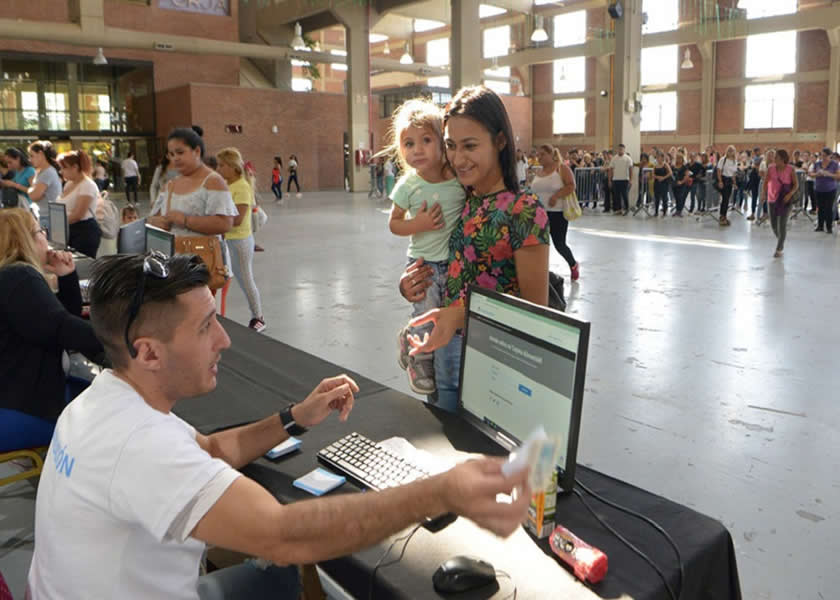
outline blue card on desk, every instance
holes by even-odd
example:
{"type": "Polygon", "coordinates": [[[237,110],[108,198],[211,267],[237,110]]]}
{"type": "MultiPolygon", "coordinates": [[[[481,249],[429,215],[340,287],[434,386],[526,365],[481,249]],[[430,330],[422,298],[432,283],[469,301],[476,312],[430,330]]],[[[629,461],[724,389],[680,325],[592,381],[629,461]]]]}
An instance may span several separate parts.
{"type": "Polygon", "coordinates": [[[294,437],[289,437],[288,439],[266,452],[265,456],[270,459],[275,459],[300,449],[302,443],[301,440],[294,437]]]}
{"type": "Polygon", "coordinates": [[[317,468],[304,476],[294,481],[293,485],[316,496],[320,496],[340,486],[346,482],[346,478],[342,476],[334,474],[322,468],[317,468]]]}

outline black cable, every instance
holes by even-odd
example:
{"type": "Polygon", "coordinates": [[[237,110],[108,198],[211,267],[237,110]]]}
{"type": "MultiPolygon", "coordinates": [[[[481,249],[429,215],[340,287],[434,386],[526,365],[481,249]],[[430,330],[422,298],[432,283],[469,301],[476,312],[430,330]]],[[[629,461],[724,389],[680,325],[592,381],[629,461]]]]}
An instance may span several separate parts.
{"type": "Polygon", "coordinates": [[[667,531],[650,518],[640,513],[612,501],[591,490],[576,478],[575,483],[587,493],[601,502],[615,509],[630,515],[639,519],[651,526],[663,536],[673,549],[677,559],[680,574],[678,599],[680,598],[682,593],[685,579],[685,574],[684,563],[679,549],[676,543],[667,531]]]}
{"type": "Polygon", "coordinates": [[[642,551],[635,546],[599,516],[591,507],[587,502],[579,490],[573,489],[573,493],[579,498],[584,506],[600,524],[636,554],[652,567],[662,580],[671,599],[672,600],[678,600],[674,592],[661,569],[642,551]]]}
{"type": "Polygon", "coordinates": [[[373,600],[373,595],[377,573],[380,568],[385,568],[401,561],[405,553],[408,544],[417,531],[422,527],[423,523],[420,523],[406,536],[395,539],[379,559],[375,565],[371,577],[368,599],[373,600]],[[396,544],[405,540],[398,558],[383,564],[384,559],[388,556],[396,544]]]}
{"type": "Polygon", "coordinates": [[[517,588],[515,583],[511,575],[504,571],[495,568],[496,576],[500,576],[505,577],[510,580],[513,586],[513,590],[512,595],[505,598],[505,600],[509,598],[512,600],[516,600],[517,596],[517,588]]]}

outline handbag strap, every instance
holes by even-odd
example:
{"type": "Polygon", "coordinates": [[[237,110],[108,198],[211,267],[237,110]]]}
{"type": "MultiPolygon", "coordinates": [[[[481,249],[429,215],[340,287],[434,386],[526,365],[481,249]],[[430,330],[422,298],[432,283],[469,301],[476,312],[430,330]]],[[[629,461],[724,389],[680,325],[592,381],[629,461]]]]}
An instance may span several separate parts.
{"type": "Polygon", "coordinates": [[[166,214],[170,213],[171,204],[171,200],[173,192],[174,185],[174,181],[170,181],[167,185],[168,189],[168,193],[166,205],[166,214]]]}

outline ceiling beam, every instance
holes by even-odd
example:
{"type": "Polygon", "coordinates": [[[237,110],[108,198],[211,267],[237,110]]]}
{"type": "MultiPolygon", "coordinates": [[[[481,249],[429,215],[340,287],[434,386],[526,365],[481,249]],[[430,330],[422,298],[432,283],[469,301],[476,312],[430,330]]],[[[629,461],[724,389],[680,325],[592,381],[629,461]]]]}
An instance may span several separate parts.
{"type": "MultiPolygon", "coordinates": [[[[707,31],[699,32],[696,23],[683,23],[678,30],[644,35],[642,39],[642,47],[649,47],[676,44],[683,45],[698,44],[744,38],[753,35],[793,30],[830,29],[840,26],[840,4],[836,3],[802,10],[794,15],[782,15],[757,19],[722,22],[720,34],[707,31]]],[[[498,57],[499,66],[519,67],[549,62],[559,59],[580,56],[596,57],[614,53],[614,41],[610,39],[595,39],[579,45],[556,48],[550,47],[530,48],[505,56],[498,57]]],[[[484,59],[482,68],[489,68],[491,61],[484,59]]],[[[707,29],[712,30],[712,24],[707,29]]]]}

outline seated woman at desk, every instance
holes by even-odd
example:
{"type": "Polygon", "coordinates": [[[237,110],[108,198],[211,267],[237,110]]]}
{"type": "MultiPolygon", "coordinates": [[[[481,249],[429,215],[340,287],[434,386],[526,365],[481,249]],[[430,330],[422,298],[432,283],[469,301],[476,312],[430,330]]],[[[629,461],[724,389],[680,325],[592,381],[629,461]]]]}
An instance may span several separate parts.
{"type": "MultiPolygon", "coordinates": [[[[447,158],[459,181],[469,191],[461,221],[450,237],[450,259],[444,306],[415,318],[410,326],[434,323],[433,331],[421,340],[412,336],[413,352],[434,352],[437,405],[454,412],[457,406],[462,336],[459,331],[465,324],[465,300],[468,287],[472,284],[521,297],[537,304],[546,305],[548,300],[549,230],[547,213],[537,197],[520,192],[516,174],[514,137],[509,119],[501,99],[487,87],[477,86],[462,89],[452,101],[444,117],[447,158]]],[[[431,270],[419,261],[407,267],[400,281],[400,292],[411,303],[423,298],[431,270]]]]}
{"type": "Polygon", "coordinates": [[[104,351],[88,322],[80,318],[82,303],[78,279],[70,252],[49,252],[45,233],[33,215],[21,207],[0,211],[0,385],[3,389],[0,399],[0,452],[49,444],[56,418],[71,398],[66,383],[66,372],[69,366],[66,350],[79,350],[90,358],[100,361],[104,351]],[[54,295],[45,278],[45,273],[58,276],[58,293],[54,295]]]}
{"type": "Polygon", "coordinates": [[[91,162],[86,153],[80,150],[76,150],[61,154],[58,158],[58,163],[61,168],[61,174],[66,182],[64,189],[59,201],[66,205],[69,232],[68,245],[86,255],[95,258],[100,244],[102,232],[96,219],[95,211],[99,193],[98,187],[90,176],[92,167],[91,162]]]}

